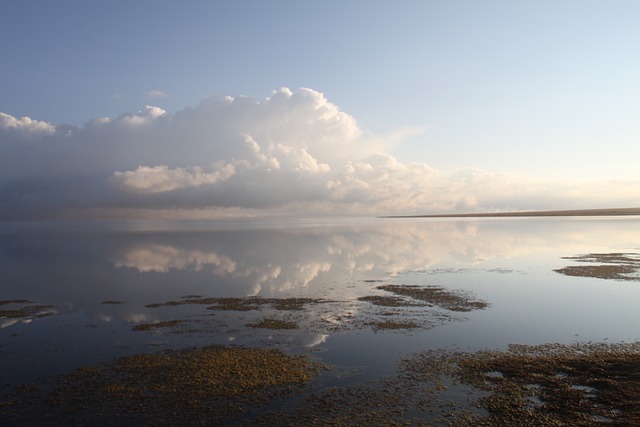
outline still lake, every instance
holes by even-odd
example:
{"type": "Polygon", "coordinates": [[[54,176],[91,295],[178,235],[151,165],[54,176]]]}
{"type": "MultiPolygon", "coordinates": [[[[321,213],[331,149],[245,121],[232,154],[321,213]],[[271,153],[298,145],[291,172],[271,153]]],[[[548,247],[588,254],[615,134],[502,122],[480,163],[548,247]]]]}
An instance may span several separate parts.
{"type": "Polygon", "coordinates": [[[640,340],[640,281],[565,276],[553,270],[580,263],[574,257],[587,254],[640,253],[640,216],[583,218],[423,219],[312,219],[199,222],[80,222],[0,223],[0,312],[0,382],[4,390],[89,365],[110,361],[125,355],[214,344],[277,348],[289,353],[304,354],[344,370],[343,383],[365,382],[393,372],[399,359],[426,349],[503,349],[510,344],[594,342],[634,342],[640,340]],[[385,308],[358,298],[387,295],[380,285],[434,286],[488,305],[484,308],[453,312],[436,304],[385,308]],[[237,298],[236,302],[255,302],[254,296],[266,299],[308,298],[303,310],[277,310],[268,305],[235,308],[221,306],[222,298],[237,298]],[[294,323],[294,329],[266,329],[247,326],[267,318],[294,323]],[[411,329],[387,329],[375,326],[386,320],[411,321],[411,329]],[[219,304],[183,303],[206,298],[219,304]]]}

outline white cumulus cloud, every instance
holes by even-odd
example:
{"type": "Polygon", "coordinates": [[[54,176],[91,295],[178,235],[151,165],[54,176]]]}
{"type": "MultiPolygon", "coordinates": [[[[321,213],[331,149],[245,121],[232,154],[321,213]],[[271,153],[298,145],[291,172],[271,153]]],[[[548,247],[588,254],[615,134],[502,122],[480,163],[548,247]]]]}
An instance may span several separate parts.
{"type": "Polygon", "coordinates": [[[130,190],[149,193],[153,193],[166,192],[182,188],[201,186],[207,184],[214,184],[219,181],[226,180],[235,173],[233,165],[227,165],[217,170],[210,172],[204,172],[203,169],[197,166],[186,168],[181,168],[169,169],[166,165],[155,166],[156,167],[140,166],[132,171],[123,172],[115,171],[111,181],[116,184],[130,190]]]}
{"type": "Polygon", "coordinates": [[[144,109],[140,111],[135,114],[126,114],[122,115],[118,118],[117,122],[129,125],[140,125],[149,123],[161,117],[166,115],[166,111],[161,108],[153,106],[147,105],[144,109]]]}
{"type": "Polygon", "coordinates": [[[28,117],[17,118],[11,115],[1,112],[0,113],[0,131],[16,132],[20,136],[29,139],[37,138],[54,134],[55,132],[55,127],[47,122],[35,120],[28,117]]]}
{"type": "Polygon", "coordinates": [[[359,127],[356,120],[327,99],[322,93],[306,88],[295,90],[280,88],[263,99],[229,96],[207,98],[197,105],[174,113],[149,105],[134,113],[124,113],[114,118],[102,117],[91,120],[83,127],[57,126],[25,117],[19,119],[0,112],[0,218],[55,216],[59,213],[87,210],[105,212],[121,209],[152,210],[156,213],[172,210],[205,209],[258,212],[264,208],[270,211],[344,214],[410,214],[461,210],[532,209],[637,205],[640,185],[634,182],[600,183],[598,194],[588,187],[565,183],[544,183],[468,168],[448,172],[434,169],[425,163],[400,161],[391,154],[393,147],[401,142],[403,136],[415,136],[419,129],[395,132],[389,135],[373,135],[359,127]]]}

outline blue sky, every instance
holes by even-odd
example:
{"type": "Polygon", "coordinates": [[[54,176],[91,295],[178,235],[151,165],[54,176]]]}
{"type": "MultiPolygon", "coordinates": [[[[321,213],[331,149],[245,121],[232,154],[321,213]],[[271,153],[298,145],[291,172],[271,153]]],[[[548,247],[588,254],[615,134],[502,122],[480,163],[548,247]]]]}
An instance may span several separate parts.
{"type": "MultiPolygon", "coordinates": [[[[640,25],[640,1],[334,1],[312,2],[290,1],[4,1],[0,22],[2,57],[0,100],[3,162],[27,165],[23,172],[0,173],[0,194],[12,216],[65,209],[185,209],[333,211],[336,202],[345,213],[362,210],[385,213],[395,206],[410,213],[458,210],[533,209],[640,205],[640,25]],[[285,164],[283,156],[311,157],[325,176],[320,184],[316,177],[300,188],[263,204],[246,201],[266,197],[248,192],[247,170],[239,170],[240,153],[222,149],[232,140],[246,148],[246,134],[253,138],[261,154],[285,164]],[[191,112],[189,138],[202,142],[186,143],[183,148],[193,150],[193,158],[174,162],[185,137],[170,126],[175,140],[162,142],[165,156],[142,154],[144,143],[138,147],[137,165],[114,163],[92,174],[91,143],[117,158],[133,147],[122,148],[125,140],[137,145],[132,135],[86,125],[102,116],[112,119],[107,127],[115,127],[119,118],[143,116],[175,124],[177,116],[191,112]],[[87,168],[68,172],[64,179],[93,180],[110,196],[102,200],[47,195],[59,201],[39,202],[41,193],[30,193],[24,183],[45,172],[28,171],[35,158],[57,159],[61,152],[74,152],[87,168]],[[201,102],[207,99],[249,99],[267,109],[275,91],[288,100],[280,116],[265,115],[243,122],[249,111],[234,104],[222,113],[229,120],[211,127],[201,102]],[[117,173],[136,172],[154,180],[183,179],[180,189],[169,184],[163,203],[140,194],[118,197],[112,183],[117,173]],[[332,111],[333,128],[307,128],[319,118],[298,114],[302,97],[317,116],[320,104],[332,111]],[[407,205],[363,192],[373,192],[372,177],[362,174],[370,166],[380,173],[373,182],[391,194],[409,190],[407,205]],[[213,200],[208,206],[195,205],[176,193],[186,188],[202,190],[213,200]],[[279,131],[293,142],[300,135],[316,135],[304,142],[281,143],[274,138],[279,131]],[[206,146],[207,158],[196,155],[206,141],[223,141],[220,146],[206,146]],[[30,126],[54,126],[35,139],[30,126]],[[19,138],[30,140],[28,153],[15,147],[19,138]],[[325,147],[351,154],[329,159],[325,147]],[[274,134],[269,131],[275,121],[289,124],[274,134]],[[197,177],[196,169],[225,178],[197,177]],[[64,123],[73,127],[66,140],[61,136],[64,123]],[[387,156],[385,162],[365,160],[377,154],[387,156]],[[331,194],[316,190],[321,187],[342,190],[331,194]],[[147,105],[163,109],[163,114],[144,109],[147,105]],[[334,132],[329,144],[320,132],[334,132]],[[344,172],[349,165],[355,168],[354,176],[344,172]],[[361,187],[343,187],[359,180],[361,187]],[[235,169],[226,175],[218,167],[235,169]],[[388,173],[395,181],[380,181],[388,173]],[[334,130],[339,122],[344,135],[334,130]],[[248,131],[257,122],[263,127],[248,131]]],[[[157,138],[157,128],[139,139],[157,138]]]]}

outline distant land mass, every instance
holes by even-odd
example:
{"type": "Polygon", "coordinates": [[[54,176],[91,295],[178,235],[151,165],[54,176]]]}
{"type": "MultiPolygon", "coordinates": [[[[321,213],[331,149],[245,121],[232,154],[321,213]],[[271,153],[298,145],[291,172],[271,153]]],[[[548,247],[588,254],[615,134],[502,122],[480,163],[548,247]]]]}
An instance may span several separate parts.
{"type": "Polygon", "coordinates": [[[609,209],[591,209],[569,210],[532,211],[501,212],[487,213],[442,214],[422,215],[401,215],[383,216],[383,218],[447,218],[470,217],[538,217],[561,216],[613,216],[636,215],[640,215],[640,208],[611,208],[609,209]]]}

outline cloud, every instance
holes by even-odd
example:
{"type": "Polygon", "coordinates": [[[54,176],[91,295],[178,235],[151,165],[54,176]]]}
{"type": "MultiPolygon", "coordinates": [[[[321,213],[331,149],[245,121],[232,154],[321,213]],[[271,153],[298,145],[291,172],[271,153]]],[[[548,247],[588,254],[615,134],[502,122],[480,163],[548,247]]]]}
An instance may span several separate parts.
{"type": "Polygon", "coordinates": [[[207,184],[213,184],[227,179],[234,174],[234,169],[232,165],[228,165],[224,168],[209,173],[203,172],[202,168],[196,166],[187,168],[182,168],[170,169],[166,166],[162,165],[153,167],[139,166],[135,171],[120,172],[116,171],[112,177],[111,182],[124,188],[131,190],[149,194],[172,191],[177,189],[201,186],[207,184]]]}
{"type": "Polygon", "coordinates": [[[148,98],[162,98],[167,97],[167,94],[164,92],[160,90],[154,89],[156,90],[151,90],[144,93],[144,96],[148,98]]]}
{"type": "Polygon", "coordinates": [[[11,134],[13,134],[19,138],[22,138],[30,140],[54,134],[56,130],[54,126],[46,122],[34,120],[28,117],[17,118],[8,114],[0,112],[0,132],[11,134]]]}
{"type": "Polygon", "coordinates": [[[166,111],[161,108],[147,105],[144,109],[135,114],[124,114],[118,117],[117,122],[118,123],[132,126],[141,125],[152,122],[161,117],[166,115],[166,111]]]}
{"type": "Polygon", "coordinates": [[[19,119],[0,112],[0,218],[48,217],[75,212],[98,212],[102,216],[119,211],[163,213],[190,210],[220,212],[293,212],[343,214],[411,214],[435,212],[621,206],[638,204],[638,183],[599,183],[600,192],[575,184],[544,183],[467,168],[448,172],[435,169],[424,163],[400,161],[389,153],[403,138],[419,133],[421,129],[410,129],[386,135],[373,135],[360,128],[354,118],[329,101],[322,93],[304,88],[293,91],[283,87],[262,100],[245,97],[211,97],[194,106],[174,113],[149,105],[137,112],[93,119],[81,127],[58,126],[24,117],[19,119]]]}

